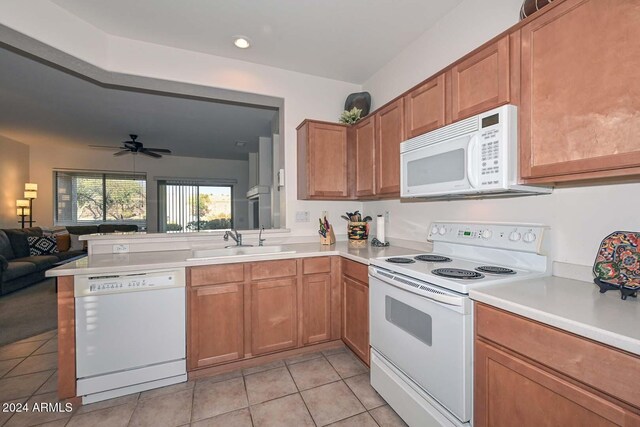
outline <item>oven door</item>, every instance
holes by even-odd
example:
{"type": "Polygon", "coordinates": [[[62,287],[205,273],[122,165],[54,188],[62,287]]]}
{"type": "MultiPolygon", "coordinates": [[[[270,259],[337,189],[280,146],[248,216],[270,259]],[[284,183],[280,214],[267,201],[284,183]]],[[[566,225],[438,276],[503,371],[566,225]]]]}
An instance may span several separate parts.
{"type": "Polygon", "coordinates": [[[478,176],[477,135],[473,133],[415,149],[401,154],[401,197],[421,197],[471,193],[477,192],[478,176]]]}
{"type": "Polygon", "coordinates": [[[370,336],[371,346],[463,423],[471,419],[472,362],[472,306],[468,296],[459,294],[375,267],[370,267],[370,336]]]}

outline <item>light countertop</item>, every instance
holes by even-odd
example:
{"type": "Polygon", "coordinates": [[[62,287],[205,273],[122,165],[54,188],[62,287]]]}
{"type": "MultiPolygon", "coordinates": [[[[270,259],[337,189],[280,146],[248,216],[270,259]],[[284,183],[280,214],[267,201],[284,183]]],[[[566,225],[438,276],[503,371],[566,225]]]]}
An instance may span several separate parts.
{"type": "MultiPolygon", "coordinates": [[[[421,253],[421,250],[392,246],[381,248],[373,247],[369,244],[362,248],[356,248],[350,247],[348,242],[344,241],[328,246],[321,245],[317,243],[282,244],[283,251],[295,251],[295,253],[275,253],[245,256],[234,256],[194,260],[188,260],[194,256],[192,250],[181,250],[146,252],[136,252],[121,254],[97,254],[48,270],[46,276],[51,277],[75,275],[116,273],[141,270],[187,267],[202,265],[224,264],[293,258],[338,255],[365,264],[369,263],[369,258],[398,256],[421,253]]],[[[427,251],[426,245],[422,253],[427,251]]]]}
{"type": "Polygon", "coordinates": [[[481,287],[471,291],[469,295],[472,299],[540,322],[635,354],[640,356],[640,299],[630,297],[626,300],[621,300],[619,292],[609,291],[604,294],[599,294],[599,288],[593,283],[556,277],[551,277],[481,287]]]}

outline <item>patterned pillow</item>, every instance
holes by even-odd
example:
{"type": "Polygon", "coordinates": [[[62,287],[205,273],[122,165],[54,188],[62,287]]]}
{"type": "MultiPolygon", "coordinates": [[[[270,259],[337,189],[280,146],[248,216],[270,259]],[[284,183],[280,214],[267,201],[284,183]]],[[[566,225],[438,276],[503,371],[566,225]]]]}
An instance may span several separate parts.
{"type": "Polygon", "coordinates": [[[30,256],[49,255],[49,254],[58,253],[58,250],[56,238],[53,236],[29,236],[27,237],[29,245],[30,256]]]}

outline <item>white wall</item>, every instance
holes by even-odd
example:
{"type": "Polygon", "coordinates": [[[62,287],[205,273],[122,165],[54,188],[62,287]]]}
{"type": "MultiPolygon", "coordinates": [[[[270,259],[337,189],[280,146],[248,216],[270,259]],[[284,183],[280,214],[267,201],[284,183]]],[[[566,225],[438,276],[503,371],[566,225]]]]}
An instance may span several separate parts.
{"type": "Polygon", "coordinates": [[[0,135],[0,228],[19,228],[18,218],[16,214],[16,199],[23,199],[24,183],[29,182],[29,146],[0,135]]]}
{"type": "Polygon", "coordinates": [[[101,68],[119,73],[156,78],[284,98],[284,125],[280,133],[284,143],[286,178],[285,194],[287,203],[285,215],[286,225],[296,235],[315,235],[317,228],[315,221],[307,223],[294,223],[295,212],[299,210],[309,210],[312,218],[319,217],[322,211],[327,210],[331,219],[337,221],[342,213],[360,208],[361,203],[343,202],[314,202],[297,200],[296,155],[296,126],[306,118],[337,121],[347,95],[362,90],[359,85],[328,79],[261,65],[112,36],[104,33],[46,0],[40,0],[37,4],[15,0],[0,1],[0,23],[35,39],[101,68]]]}
{"type": "MultiPolygon", "coordinates": [[[[160,159],[153,159],[138,154],[135,158],[135,171],[147,173],[147,223],[150,231],[156,231],[158,222],[157,213],[157,178],[224,178],[237,179],[237,183],[234,187],[234,212],[237,229],[247,228],[248,220],[248,208],[245,196],[248,189],[248,161],[207,159],[172,156],[165,156],[160,159]]],[[[58,146],[52,147],[45,144],[31,145],[30,167],[31,179],[39,185],[38,199],[34,203],[34,217],[39,225],[49,225],[53,224],[54,206],[54,169],[90,170],[133,172],[134,156],[128,155],[115,158],[110,152],[88,148],[79,148],[75,146],[58,146]]]]}
{"type": "MultiPolygon", "coordinates": [[[[640,230],[640,201],[637,196],[640,192],[640,183],[606,185],[556,189],[552,195],[506,199],[439,202],[408,202],[390,201],[365,203],[365,211],[371,215],[390,211],[390,222],[386,227],[389,237],[412,239],[426,239],[429,222],[436,220],[446,220],[530,222],[543,223],[552,227],[548,236],[552,256],[556,261],[587,265],[592,265],[600,240],[614,230],[640,230]]],[[[517,22],[521,0],[466,0],[436,24],[435,28],[427,32],[417,40],[364,84],[364,90],[370,91],[377,105],[381,105],[423,80],[517,22]]]]}

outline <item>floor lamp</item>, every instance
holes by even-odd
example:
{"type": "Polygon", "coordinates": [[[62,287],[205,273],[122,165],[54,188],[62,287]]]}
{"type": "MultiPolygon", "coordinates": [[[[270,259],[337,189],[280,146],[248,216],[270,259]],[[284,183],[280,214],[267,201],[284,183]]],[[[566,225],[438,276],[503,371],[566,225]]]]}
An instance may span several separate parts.
{"type": "Polygon", "coordinates": [[[25,217],[29,216],[30,214],[30,210],[29,206],[30,202],[29,200],[16,200],[17,214],[20,218],[21,227],[24,229],[25,227],[25,217]]]}
{"type": "Polygon", "coordinates": [[[37,198],[37,193],[38,185],[35,183],[25,183],[24,198],[29,201],[29,227],[33,227],[33,217],[32,213],[33,213],[32,201],[37,198]]]}

